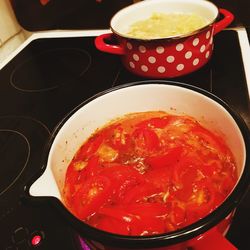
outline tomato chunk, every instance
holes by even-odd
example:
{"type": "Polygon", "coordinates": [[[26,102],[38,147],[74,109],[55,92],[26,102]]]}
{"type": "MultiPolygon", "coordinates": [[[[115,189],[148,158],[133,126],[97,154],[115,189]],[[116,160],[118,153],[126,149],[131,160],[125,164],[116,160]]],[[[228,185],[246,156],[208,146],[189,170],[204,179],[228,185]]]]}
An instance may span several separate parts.
{"type": "Polygon", "coordinates": [[[151,151],[156,150],[158,149],[160,145],[160,141],[157,135],[152,129],[146,128],[140,128],[135,130],[132,137],[134,138],[135,147],[140,150],[145,152],[146,151],[151,151]]]}
{"type": "Polygon", "coordinates": [[[106,177],[102,176],[96,176],[92,178],[87,180],[86,181],[79,189],[73,197],[73,201],[74,207],[73,211],[76,213],[77,217],[81,219],[85,219],[94,213],[102,206],[107,202],[110,197],[112,193],[112,188],[110,180],[106,177]]]}
{"type": "Polygon", "coordinates": [[[182,151],[182,147],[176,147],[168,150],[166,153],[159,155],[148,157],[146,162],[154,169],[156,168],[160,168],[167,167],[172,165],[177,164],[181,156],[182,151]]]}
{"type": "Polygon", "coordinates": [[[116,126],[112,132],[110,139],[111,146],[118,150],[128,150],[129,147],[131,142],[131,139],[129,135],[122,126],[118,125],[117,128],[116,126]]]}
{"type": "Polygon", "coordinates": [[[102,175],[108,177],[111,182],[112,182],[113,192],[113,200],[117,202],[119,201],[123,201],[125,196],[127,193],[127,191],[139,184],[143,182],[144,182],[143,178],[140,173],[130,166],[119,164],[110,164],[105,166],[101,173],[102,175]]]}
{"type": "Polygon", "coordinates": [[[75,160],[83,160],[87,159],[94,154],[95,154],[98,149],[103,142],[105,138],[105,136],[103,133],[99,135],[96,135],[90,138],[86,143],[85,145],[84,143],[78,151],[75,157],[75,160]]]}
{"type": "Polygon", "coordinates": [[[162,205],[154,203],[150,204],[146,204],[141,203],[141,204],[130,205],[125,207],[104,207],[99,210],[100,214],[107,216],[127,224],[131,235],[141,235],[156,234],[163,233],[165,229],[165,225],[163,219],[160,217],[166,215],[167,211],[165,207],[162,205]]]}
{"type": "Polygon", "coordinates": [[[115,218],[108,216],[99,216],[97,223],[93,224],[96,227],[104,231],[117,234],[127,235],[130,233],[128,223],[125,221],[119,220],[115,218]]]}
{"type": "Polygon", "coordinates": [[[224,143],[222,141],[217,135],[211,132],[205,128],[204,128],[200,126],[196,126],[190,131],[193,133],[197,136],[198,136],[199,140],[203,140],[205,143],[214,148],[218,150],[223,153],[225,153],[227,150],[224,143]]]}
{"type": "Polygon", "coordinates": [[[144,182],[146,183],[140,183],[140,184],[135,186],[128,190],[128,191],[125,195],[123,200],[122,203],[126,204],[131,203],[144,202],[150,200],[159,200],[162,195],[162,190],[159,188],[158,188],[150,183],[144,182]]]}

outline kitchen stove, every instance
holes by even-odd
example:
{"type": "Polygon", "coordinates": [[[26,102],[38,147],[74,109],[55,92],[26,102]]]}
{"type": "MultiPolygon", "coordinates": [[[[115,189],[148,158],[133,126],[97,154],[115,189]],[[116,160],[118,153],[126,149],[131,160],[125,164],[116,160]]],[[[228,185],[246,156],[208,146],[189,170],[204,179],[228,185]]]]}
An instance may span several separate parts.
{"type": "MultiPolygon", "coordinates": [[[[106,31],[67,32],[48,32],[35,34],[0,66],[0,157],[0,249],[42,249],[46,250],[63,249],[71,250],[88,249],[76,233],[53,208],[50,204],[41,201],[34,203],[25,198],[25,187],[34,176],[38,176],[43,168],[43,151],[52,131],[64,116],[83,101],[95,94],[108,88],[125,83],[146,80],[147,79],[133,75],[126,70],[122,65],[119,57],[98,51],[94,45],[94,36],[106,31]]],[[[245,47],[249,48],[246,32],[243,28],[241,31],[227,30],[216,35],[214,53],[210,62],[205,67],[187,76],[171,79],[200,87],[213,93],[221,98],[240,114],[250,129],[249,95],[250,63],[242,60],[249,51],[242,51],[240,45],[244,36],[245,47]]],[[[226,237],[241,250],[250,249],[249,233],[250,229],[250,193],[249,191],[237,210],[231,227],[226,237]]]]}

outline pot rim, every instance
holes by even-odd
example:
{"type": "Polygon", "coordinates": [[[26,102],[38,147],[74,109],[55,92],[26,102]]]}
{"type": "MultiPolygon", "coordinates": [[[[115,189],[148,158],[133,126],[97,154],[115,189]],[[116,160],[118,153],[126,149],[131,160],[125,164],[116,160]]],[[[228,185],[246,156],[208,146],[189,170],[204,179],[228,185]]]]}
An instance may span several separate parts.
{"type": "Polygon", "coordinates": [[[188,33],[184,34],[171,36],[155,38],[136,38],[132,36],[127,35],[116,30],[112,25],[112,23],[115,17],[122,12],[127,9],[130,8],[135,5],[142,4],[142,2],[135,3],[131,5],[124,7],[114,14],[110,21],[110,28],[113,33],[118,36],[126,39],[140,41],[148,42],[151,41],[160,41],[162,40],[167,41],[176,40],[193,36],[205,30],[210,28],[215,22],[219,16],[219,8],[213,3],[206,0],[205,1],[216,9],[217,13],[214,19],[212,20],[206,25],[200,28],[188,33]]]}
{"type": "Polygon", "coordinates": [[[32,178],[27,184],[24,189],[26,198],[32,202],[49,202],[59,210],[66,222],[76,229],[79,234],[84,238],[90,239],[101,243],[105,245],[135,249],[142,248],[151,248],[162,247],[180,243],[193,238],[207,231],[216,225],[235,209],[243,197],[249,187],[250,168],[245,167],[250,165],[250,134],[249,129],[241,116],[232,109],[228,104],[218,97],[211,93],[203,89],[182,82],[165,80],[147,80],[143,81],[132,82],[107,89],[92,96],[84,101],[65,116],[58,124],[55,128],[44,150],[41,171],[34,176],[32,178]],[[245,160],[245,165],[241,177],[234,189],[221,205],[219,206],[212,212],[200,220],[190,225],[175,231],[158,235],[146,236],[128,236],[115,234],[103,231],[93,227],[76,218],[64,205],[59,199],[50,196],[34,197],[29,194],[29,188],[45,171],[51,147],[58,133],[67,120],[78,110],[93,100],[101,96],[120,89],[145,84],[160,84],[171,85],[195,91],[215,101],[223,107],[232,117],[238,126],[244,140],[246,153],[245,160]]]}
{"type": "Polygon", "coordinates": [[[204,31],[211,28],[216,20],[218,18],[216,17],[212,22],[201,28],[186,34],[182,35],[173,36],[156,38],[148,38],[150,39],[142,38],[136,38],[128,36],[127,36],[124,34],[122,34],[114,30],[112,27],[110,28],[112,32],[116,35],[125,39],[137,41],[143,42],[160,41],[173,41],[182,39],[186,38],[191,37],[204,31]]]}

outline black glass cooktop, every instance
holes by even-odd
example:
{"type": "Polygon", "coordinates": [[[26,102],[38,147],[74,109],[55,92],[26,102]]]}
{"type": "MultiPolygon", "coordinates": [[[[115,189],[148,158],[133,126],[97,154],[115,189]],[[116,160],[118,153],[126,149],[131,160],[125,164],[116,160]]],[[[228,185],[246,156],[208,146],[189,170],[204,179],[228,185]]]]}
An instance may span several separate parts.
{"type": "MultiPolygon", "coordinates": [[[[42,164],[42,152],[51,133],[59,121],[76,106],[92,95],[111,87],[130,82],[145,80],[146,79],[131,74],[123,67],[118,56],[102,53],[94,47],[94,37],[77,37],[75,38],[43,38],[32,41],[0,71],[0,171],[0,249],[33,249],[35,244],[40,243],[34,248],[47,250],[62,249],[72,250],[79,249],[79,243],[76,234],[50,205],[42,202],[34,204],[23,198],[24,187],[34,174],[40,171],[42,164]]],[[[184,77],[171,79],[200,87],[214,93],[225,101],[242,116],[250,129],[249,98],[237,32],[228,30],[220,33],[215,37],[215,48],[213,58],[205,67],[194,73],[184,77]]],[[[249,233],[250,229],[250,192],[248,192],[237,211],[232,225],[227,236],[239,249],[244,250],[250,249],[249,233]]]]}

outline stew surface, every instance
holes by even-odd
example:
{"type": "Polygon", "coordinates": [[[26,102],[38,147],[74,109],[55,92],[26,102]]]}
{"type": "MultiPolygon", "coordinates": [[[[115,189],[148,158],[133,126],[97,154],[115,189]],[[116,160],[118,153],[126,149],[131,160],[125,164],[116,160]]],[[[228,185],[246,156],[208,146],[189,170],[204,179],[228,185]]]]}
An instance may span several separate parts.
{"type": "Polygon", "coordinates": [[[78,150],[68,167],[66,175],[63,195],[65,204],[75,216],[89,224],[102,230],[123,235],[150,235],[170,232],[188,225],[205,216],[221,204],[233,188],[237,180],[236,167],[232,154],[222,138],[202,126],[194,118],[187,116],[178,116],[159,111],[155,112],[132,113],[116,120],[97,130],[78,150]]]}
{"type": "Polygon", "coordinates": [[[208,21],[201,16],[194,13],[186,14],[188,13],[159,13],[157,12],[152,14],[148,19],[142,20],[136,22],[131,25],[127,34],[131,37],[141,39],[167,38],[167,37],[183,35],[193,32],[207,25],[208,21]]]}

